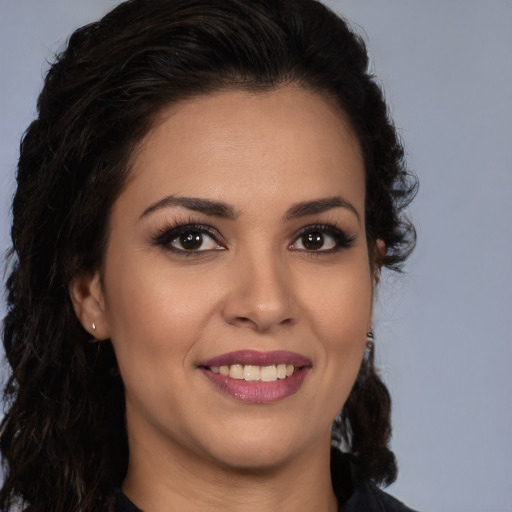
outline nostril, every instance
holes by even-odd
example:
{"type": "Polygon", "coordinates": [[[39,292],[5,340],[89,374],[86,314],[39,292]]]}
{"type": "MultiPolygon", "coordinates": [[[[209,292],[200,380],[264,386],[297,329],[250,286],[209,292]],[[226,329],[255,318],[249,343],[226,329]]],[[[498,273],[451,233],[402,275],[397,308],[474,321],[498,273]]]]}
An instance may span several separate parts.
{"type": "Polygon", "coordinates": [[[274,279],[272,284],[269,279],[253,279],[249,281],[241,280],[235,283],[226,297],[222,309],[222,315],[227,323],[241,327],[249,327],[259,331],[267,331],[273,327],[291,325],[297,317],[296,303],[290,295],[284,284],[278,286],[278,279],[274,279]]]}
{"type": "Polygon", "coordinates": [[[253,327],[251,328],[257,327],[257,326],[256,322],[247,317],[239,316],[241,317],[236,317],[233,319],[233,323],[237,325],[242,326],[253,327]]]}
{"type": "Polygon", "coordinates": [[[260,332],[266,332],[273,328],[274,326],[279,325],[285,326],[290,325],[294,322],[293,318],[286,318],[280,321],[274,322],[267,322],[262,319],[252,319],[248,317],[239,316],[233,319],[230,323],[233,325],[244,328],[248,328],[256,330],[260,332]]]}

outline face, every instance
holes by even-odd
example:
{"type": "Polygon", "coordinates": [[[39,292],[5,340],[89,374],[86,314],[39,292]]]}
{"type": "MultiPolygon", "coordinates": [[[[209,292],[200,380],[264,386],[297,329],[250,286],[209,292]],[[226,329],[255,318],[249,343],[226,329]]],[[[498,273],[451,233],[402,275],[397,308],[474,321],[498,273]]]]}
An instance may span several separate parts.
{"type": "Polygon", "coordinates": [[[136,152],[129,179],[111,211],[109,240],[101,277],[101,318],[98,328],[112,339],[126,393],[127,424],[131,451],[144,450],[157,459],[163,452],[175,458],[204,460],[238,468],[260,467],[285,463],[301,453],[330,446],[330,425],[346,400],[357,375],[371,322],[373,285],[366,241],[364,211],[365,190],[364,169],[360,148],[341,112],[321,96],[290,85],[268,93],[220,92],[188,100],[163,112],[136,152]]]}

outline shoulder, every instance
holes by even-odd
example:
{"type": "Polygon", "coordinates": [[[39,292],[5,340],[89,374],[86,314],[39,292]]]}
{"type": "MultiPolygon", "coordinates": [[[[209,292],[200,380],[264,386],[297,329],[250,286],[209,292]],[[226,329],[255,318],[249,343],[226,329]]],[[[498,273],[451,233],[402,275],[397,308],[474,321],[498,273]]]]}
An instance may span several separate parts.
{"type": "Polygon", "coordinates": [[[395,498],[380,489],[372,481],[361,481],[356,484],[353,492],[349,499],[342,505],[340,512],[416,512],[395,498]]]}

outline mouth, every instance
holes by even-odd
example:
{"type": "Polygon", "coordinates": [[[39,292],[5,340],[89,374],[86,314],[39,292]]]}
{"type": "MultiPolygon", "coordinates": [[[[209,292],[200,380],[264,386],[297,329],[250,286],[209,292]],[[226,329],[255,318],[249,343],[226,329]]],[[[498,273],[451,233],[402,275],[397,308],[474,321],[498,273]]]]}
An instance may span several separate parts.
{"type": "Polygon", "coordinates": [[[213,366],[208,368],[211,372],[235,379],[248,381],[274,382],[280,379],[284,379],[292,376],[299,367],[295,367],[294,365],[282,364],[264,366],[248,365],[234,364],[229,366],[225,365],[219,367],[217,366],[213,366]]]}
{"type": "Polygon", "coordinates": [[[198,367],[208,379],[218,389],[238,400],[251,403],[266,403],[279,401],[297,392],[301,386],[307,374],[312,367],[311,361],[307,358],[298,354],[284,351],[261,352],[255,351],[239,351],[222,355],[201,363],[198,367]]]}

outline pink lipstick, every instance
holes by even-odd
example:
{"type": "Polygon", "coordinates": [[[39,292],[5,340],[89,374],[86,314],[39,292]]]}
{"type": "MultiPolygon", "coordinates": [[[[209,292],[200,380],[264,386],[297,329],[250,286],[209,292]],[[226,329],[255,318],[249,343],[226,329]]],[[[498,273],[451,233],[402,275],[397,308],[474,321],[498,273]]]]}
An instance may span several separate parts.
{"type": "Polygon", "coordinates": [[[297,392],[312,366],[311,361],[302,355],[286,351],[278,351],[262,352],[251,350],[244,350],[229,353],[201,362],[198,366],[206,377],[219,389],[238,400],[251,403],[269,403],[281,400],[297,392]]]}

